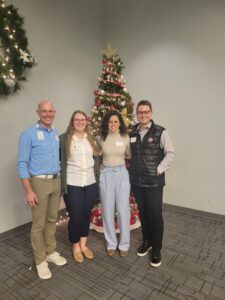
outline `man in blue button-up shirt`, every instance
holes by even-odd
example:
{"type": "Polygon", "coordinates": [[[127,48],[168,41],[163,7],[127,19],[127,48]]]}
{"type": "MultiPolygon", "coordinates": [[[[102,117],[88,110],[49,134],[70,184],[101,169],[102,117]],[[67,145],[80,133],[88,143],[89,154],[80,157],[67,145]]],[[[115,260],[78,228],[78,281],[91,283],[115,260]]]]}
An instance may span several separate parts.
{"type": "Polygon", "coordinates": [[[55,233],[58,208],[60,203],[60,174],[59,151],[59,141],[56,129],[52,125],[55,115],[55,110],[51,102],[44,100],[39,103],[37,112],[39,120],[37,124],[27,129],[21,134],[19,143],[18,170],[25,193],[26,203],[31,207],[32,215],[31,242],[38,274],[41,279],[47,279],[51,277],[51,272],[48,267],[48,262],[52,262],[58,265],[64,265],[67,261],[55,251],[56,247],[55,233]]]}

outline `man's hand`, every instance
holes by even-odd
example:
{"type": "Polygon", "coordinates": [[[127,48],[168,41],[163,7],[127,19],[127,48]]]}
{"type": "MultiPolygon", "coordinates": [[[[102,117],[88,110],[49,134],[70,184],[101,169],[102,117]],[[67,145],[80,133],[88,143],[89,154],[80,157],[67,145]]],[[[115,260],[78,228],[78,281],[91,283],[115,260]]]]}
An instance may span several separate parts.
{"type": "Polygon", "coordinates": [[[36,195],[33,191],[31,191],[27,193],[25,197],[26,203],[27,204],[32,208],[36,206],[38,202],[38,199],[36,195]]]}
{"type": "Polygon", "coordinates": [[[36,206],[38,202],[38,199],[35,193],[34,193],[30,184],[30,178],[23,178],[25,179],[21,179],[22,184],[24,188],[25,194],[25,203],[29,205],[32,208],[36,206]]]}

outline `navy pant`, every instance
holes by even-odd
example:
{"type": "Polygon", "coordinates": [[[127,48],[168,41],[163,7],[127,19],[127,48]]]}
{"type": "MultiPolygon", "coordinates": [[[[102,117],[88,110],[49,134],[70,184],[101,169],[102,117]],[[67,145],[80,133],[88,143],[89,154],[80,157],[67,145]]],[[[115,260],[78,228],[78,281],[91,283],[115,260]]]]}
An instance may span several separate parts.
{"type": "Polygon", "coordinates": [[[163,187],[151,188],[139,187],[132,184],[131,188],[136,200],[138,206],[140,219],[142,230],[143,240],[147,240],[152,243],[153,248],[157,248],[157,249],[161,250],[163,237],[164,226],[162,214],[162,205],[163,191],[163,187]]]}
{"type": "Polygon", "coordinates": [[[68,228],[69,235],[69,239],[71,243],[78,243],[81,237],[87,237],[89,232],[90,220],[90,214],[92,209],[94,205],[97,201],[98,189],[96,183],[83,187],[74,186],[70,185],[67,185],[68,193],[63,196],[68,213],[69,217],[68,228]]]}

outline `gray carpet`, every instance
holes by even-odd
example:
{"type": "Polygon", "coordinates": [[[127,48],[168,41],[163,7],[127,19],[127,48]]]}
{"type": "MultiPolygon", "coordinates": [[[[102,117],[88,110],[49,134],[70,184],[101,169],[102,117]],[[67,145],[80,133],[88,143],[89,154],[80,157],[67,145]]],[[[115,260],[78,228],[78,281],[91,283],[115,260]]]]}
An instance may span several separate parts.
{"type": "Polygon", "coordinates": [[[61,299],[77,299],[82,300],[101,299],[122,300],[135,299],[149,299],[162,300],[171,299],[187,300],[191,299],[208,300],[218,300],[225,299],[225,218],[207,214],[202,214],[188,210],[175,208],[167,205],[164,209],[165,233],[162,254],[162,266],[156,269],[150,268],[148,255],[144,257],[136,257],[136,249],[141,241],[141,230],[137,229],[131,232],[131,247],[128,258],[120,258],[117,252],[113,258],[106,257],[104,235],[91,230],[89,238],[89,245],[94,251],[96,258],[92,261],[85,260],[83,264],[78,264],[73,261],[70,244],[67,238],[67,224],[63,223],[57,227],[58,251],[68,259],[68,265],[61,267],[50,265],[53,275],[50,280],[42,280],[38,279],[33,263],[33,259],[29,237],[30,226],[24,226],[0,235],[0,300],[29,299],[46,299],[50,300],[61,299]]]}

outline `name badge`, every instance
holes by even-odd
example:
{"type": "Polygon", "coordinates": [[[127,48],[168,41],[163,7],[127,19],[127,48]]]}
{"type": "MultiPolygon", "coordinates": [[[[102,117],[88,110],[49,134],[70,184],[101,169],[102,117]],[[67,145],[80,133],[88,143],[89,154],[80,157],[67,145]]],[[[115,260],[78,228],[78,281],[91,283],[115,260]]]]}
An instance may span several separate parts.
{"type": "Polygon", "coordinates": [[[116,141],[116,146],[119,147],[123,146],[123,141],[116,141]]]}
{"type": "Polygon", "coordinates": [[[131,137],[130,141],[131,143],[135,143],[136,141],[136,137],[131,137]]]}
{"type": "Polygon", "coordinates": [[[59,139],[58,135],[55,135],[56,142],[57,141],[59,141],[59,139]]]}
{"type": "Polygon", "coordinates": [[[42,131],[37,131],[37,134],[38,140],[44,140],[44,135],[42,131]]]}

